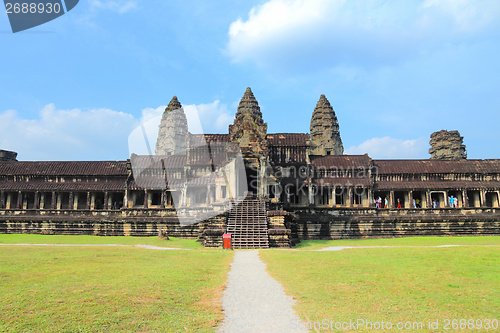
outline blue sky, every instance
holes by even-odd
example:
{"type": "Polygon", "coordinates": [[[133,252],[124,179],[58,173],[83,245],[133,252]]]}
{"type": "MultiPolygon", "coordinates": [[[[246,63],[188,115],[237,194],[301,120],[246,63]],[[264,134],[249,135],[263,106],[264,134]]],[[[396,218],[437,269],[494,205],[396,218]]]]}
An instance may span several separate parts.
{"type": "Polygon", "coordinates": [[[500,103],[500,2],[493,0],[423,0],[407,1],[273,0],[251,1],[81,0],[79,5],[67,14],[44,25],[12,35],[6,13],[0,15],[0,148],[18,151],[20,160],[122,160],[128,158],[127,137],[140,121],[158,115],[174,94],[183,105],[197,106],[205,133],[226,133],[247,85],[251,87],[261,107],[269,132],[308,132],[311,115],[320,94],[325,94],[336,111],[346,154],[369,153],[372,158],[428,158],[429,134],[442,129],[460,130],[470,158],[500,158],[500,134],[498,130],[500,103]]]}

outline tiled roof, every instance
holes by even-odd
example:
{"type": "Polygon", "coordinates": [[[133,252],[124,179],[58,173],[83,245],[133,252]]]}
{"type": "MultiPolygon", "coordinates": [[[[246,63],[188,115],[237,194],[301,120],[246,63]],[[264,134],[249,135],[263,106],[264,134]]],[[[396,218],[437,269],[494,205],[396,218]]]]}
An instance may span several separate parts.
{"type": "Polygon", "coordinates": [[[489,174],[500,173],[500,159],[494,160],[457,160],[453,161],[437,160],[374,160],[374,165],[378,167],[378,174],[421,174],[452,173],[476,173],[489,174]]]}
{"type": "Polygon", "coordinates": [[[373,182],[370,178],[355,178],[357,177],[349,178],[332,178],[328,177],[330,178],[326,178],[316,179],[314,182],[319,186],[327,186],[332,187],[337,186],[341,187],[360,186],[366,187],[371,186],[373,182]]]}
{"type": "Polygon", "coordinates": [[[267,134],[267,141],[270,146],[306,146],[310,135],[303,133],[276,133],[274,134],[267,134]]]}
{"type": "Polygon", "coordinates": [[[46,192],[55,191],[123,191],[125,188],[125,179],[121,180],[104,181],[94,182],[50,182],[36,181],[24,182],[4,181],[0,181],[0,190],[11,191],[48,191],[46,192]]]}
{"type": "Polygon", "coordinates": [[[500,182],[496,181],[482,181],[484,182],[476,181],[384,181],[380,182],[375,182],[375,190],[438,190],[461,189],[498,189],[500,186],[500,182]]]}
{"type": "Polygon", "coordinates": [[[23,161],[9,161],[5,162],[0,162],[0,175],[6,176],[17,175],[42,176],[122,176],[127,174],[127,161],[43,161],[39,162],[23,161]]]}
{"type": "Polygon", "coordinates": [[[329,169],[333,168],[342,169],[368,169],[370,166],[371,160],[368,155],[328,155],[330,156],[314,157],[311,160],[312,165],[316,167],[325,167],[329,169]]]}

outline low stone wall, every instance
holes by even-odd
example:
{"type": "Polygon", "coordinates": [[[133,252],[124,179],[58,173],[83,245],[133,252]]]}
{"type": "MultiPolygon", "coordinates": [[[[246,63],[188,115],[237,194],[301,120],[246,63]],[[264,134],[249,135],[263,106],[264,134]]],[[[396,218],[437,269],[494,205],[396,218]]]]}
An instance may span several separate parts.
{"type": "Polygon", "coordinates": [[[174,210],[157,210],[127,209],[116,211],[76,210],[0,210],[0,233],[8,234],[17,233],[48,234],[82,235],[117,236],[158,236],[161,230],[165,230],[167,236],[172,237],[190,238],[198,239],[210,220],[188,226],[180,226],[174,210]]]}
{"type": "Polygon", "coordinates": [[[291,225],[292,239],[295,235],[300,239],[340,239],[363,238],[392,237],[417,236],[421,235],[434,236],[500,235],[500,209],[396,209],[392,210],[386,209],[380,210],[364,208],[356,209],[300,208],[292,210],[299,218],[291,225]]]}

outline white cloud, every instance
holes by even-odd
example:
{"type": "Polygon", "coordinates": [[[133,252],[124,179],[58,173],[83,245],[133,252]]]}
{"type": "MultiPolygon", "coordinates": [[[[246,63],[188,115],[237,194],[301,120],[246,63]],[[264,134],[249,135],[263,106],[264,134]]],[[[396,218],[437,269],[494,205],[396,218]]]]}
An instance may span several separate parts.
{"type": "Polygon", "coordinates": [[[90,3],[91,9],[96,10],[107,10],[115,12],[122,14],[128,12],[137,8],[137,2],[133,0],[91,0],[90,3]]]}
{"type": "Polygon", "coordinates": [[[246,20],[239,18],[230,25],[228,42],[226,51],[234,62],[252,62],[262,67],[275,70],[280,68],[288,70],[303,66],[308,71],[325,67],[331,68],[341,64],[360,65],[386,65],[426,51],[447,42],[462,41],[472,34],[487,31],[497,31],[500,14],[500,2],[493,0],[485,1],[463,0],[423,0],[415,2],[371,0],[348,1],[342,0],[271,0],[252,9],[246,20]]]}
{"type": "Polygon", "coordinates": [[[126,157],[119,154],[126,146],[125,138],[135,122],[132,115],[107,109],[97,109],[84,111],[80,109],[64,110],[56,109],[55,104],[48,104],[40,111],[38,119],[27,119],[19,115],[16,111],[10,110],[0,113],[0,147],[18,152],[21,160],[59,160],[122,159],[126,157]]]}
{"type": "Polygon", "coordinates": [[[430,158],[427,155],[428,145],[423,138],[407,140],[397,139],[386,136],[387,137],[369,139],[358,146],[353,146],[346,149],[345,154],[352,155],[358,155],[367,153],[371,158],[380,159],[413,159],[430,158]]]}
{"type": "MultiPolygon", "coordinates": [[[[28,119],[14,110],[8,110],[0,113],[0,149],[6,149],[18,152],[20,160],[122,160],[129,157],[128,137],[134,128],[143,123],[153,153],[157,135],[158,127],[165,106],[143,109],[139,118],[127,113],[104,109],[83,110],[79,109],[65,110],[57,109],[54,104],[49,104],[40,110],[37,119],[28,119]]],[[[227,127],[233,118],[225,105],[221,105],[220,101],[217,100],[211,103],[185,106],[186,112],[190,114],[190,127],[197,128],[203,127],[203,133],[227,133],[227,127]]]]}

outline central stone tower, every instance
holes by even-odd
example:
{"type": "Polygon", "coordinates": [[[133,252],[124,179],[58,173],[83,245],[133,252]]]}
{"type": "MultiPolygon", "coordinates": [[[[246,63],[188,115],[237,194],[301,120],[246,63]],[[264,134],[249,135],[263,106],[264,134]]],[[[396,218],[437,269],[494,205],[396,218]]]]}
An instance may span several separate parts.
{"type": "Polygon", "coordinates": [[[256,162],[262,157],[267,156],[267,141],[266,137],[267,133],[267,123],[264,123],[258,103],[253,94],[251,89],[247,88],[239,104],[233,125],[229,125],[229,135],[231,142],[237,143],[239,146],[245,159],[250,162],[256,162]]]}
{"type": "Polygon", "coordinates": [[[340,135],[338,121],[335,113],[325,95],[321,95],[312,115],[310,127],[310,143],[311,155],[319,155],[323,156],[330,155],[343,155],[344,150],[340,135]]]}

